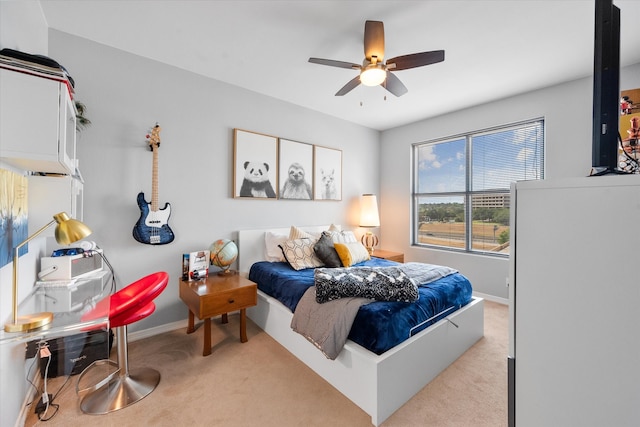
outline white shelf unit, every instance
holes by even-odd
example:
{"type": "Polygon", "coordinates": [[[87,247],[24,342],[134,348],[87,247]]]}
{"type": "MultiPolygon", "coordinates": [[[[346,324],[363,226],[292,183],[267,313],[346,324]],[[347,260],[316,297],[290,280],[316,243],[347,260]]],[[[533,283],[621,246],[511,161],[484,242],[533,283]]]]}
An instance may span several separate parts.
{"type": "Polygon", "coordinates": [[[65,83],[6,69],[0,69],[0,158],[6,163],[21,170],[39,172],[66,174],[75,175],[76,139],[76,118],[75,107],[65,83]]]}
{"type": "MultiPolygon", "coordinates": [[[[28,194],[29,218],[28,222],[29,234],[33,233],[52,220],[54,215],[60,212],[65,212],[72,218],[83,221],[83,181],[79,176],[61,175],[52,175],[44,176],[34,175],[28,177],[28,194]]],[[[51,227],[42,234],[48,236],[53,236],[55,227],[51,227]]]]}

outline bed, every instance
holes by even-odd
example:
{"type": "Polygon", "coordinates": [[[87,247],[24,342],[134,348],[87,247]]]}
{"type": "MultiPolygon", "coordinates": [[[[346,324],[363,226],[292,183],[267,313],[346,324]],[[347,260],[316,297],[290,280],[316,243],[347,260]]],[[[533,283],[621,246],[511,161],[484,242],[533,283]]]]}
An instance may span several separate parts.
{"type": "MultiPolygon", "coordinates": [[[[391,348],[377,354],[348,339],[335,360],[330,360],[303,336],[291,329],[293,314],[290,308],[265,292],[258,289],[258,305],[246,310],[249,318],[299,359],[371,416],[372,424],[378,426],[483,336],[483,299],[474,297],[465,305],[455,311],[440,314],[434,323],[391,348]]],[[[263,230],[242,230],[238,232],[239,268],[241,274],[247,275],[252,265],[265,259],[264,240],[266,231],[285,234],[289,232],[289,228],[263,230]]],[[[319,232],[329,228],[324,226],[303,228],[310,232],[319,232]]]]}

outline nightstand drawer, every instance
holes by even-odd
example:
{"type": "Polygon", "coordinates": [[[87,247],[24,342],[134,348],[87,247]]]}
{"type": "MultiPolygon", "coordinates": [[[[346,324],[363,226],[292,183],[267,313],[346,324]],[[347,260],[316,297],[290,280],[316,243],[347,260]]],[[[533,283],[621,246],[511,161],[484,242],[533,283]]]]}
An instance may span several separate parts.
{"type": "Polygon", "coordinates": [[[234,289],[231,291],[218,293],[207,298],[203,298],[202,303],[201,312],[203,317],[215,316],[221,314],[236,311],[245,308],[253,306],[257,304],[257,290],[255,285],[251,286],[246,286],[234,289]]]}

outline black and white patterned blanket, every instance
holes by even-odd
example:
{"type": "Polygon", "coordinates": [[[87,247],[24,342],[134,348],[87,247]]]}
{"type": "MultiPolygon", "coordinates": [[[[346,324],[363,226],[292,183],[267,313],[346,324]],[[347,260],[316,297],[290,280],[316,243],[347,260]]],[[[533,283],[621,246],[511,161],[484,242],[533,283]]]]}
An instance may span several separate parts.
{"type": "Polygon", "coordinates": [[[316,302],[321,303],[347,297],[358,297],[384,301],[414,302],[419,297],[416,283],[399,267],[349,267],[347,268],[316,268],[314,275],[314,280],[316,288],[316,302]]]}

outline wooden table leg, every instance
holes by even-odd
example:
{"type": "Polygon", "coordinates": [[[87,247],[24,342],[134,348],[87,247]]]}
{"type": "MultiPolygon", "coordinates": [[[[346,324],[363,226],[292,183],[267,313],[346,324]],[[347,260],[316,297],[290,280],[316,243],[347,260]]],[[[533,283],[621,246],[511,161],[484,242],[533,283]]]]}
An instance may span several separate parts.
{"type": "Polygon", "coordinates": [[[195,331],[194,324],[194,313],[189,310],[188,322],[187,333],[188,334],[192,333],[195,331]]]}
{"type": "Polygon", "coordinates": [[[240,310],[240,339],[242,343],[247,342],[248,340],[246,332],[246,308],[245,310],[244,308],[240,310]]]}
{"type": "Polygon", "coordinates": [[[203,356],[207,356],[211,354],[211,318],[206,318],[202,321],[204,321],[204,341],[203,356]]]}
{"type": "Polygon", "coordinates": [[[221,323],[223,324],[227,324],[228,322],[228,313],[224,313],[223,315],[222,313],[221,319],[221,323]]]}

